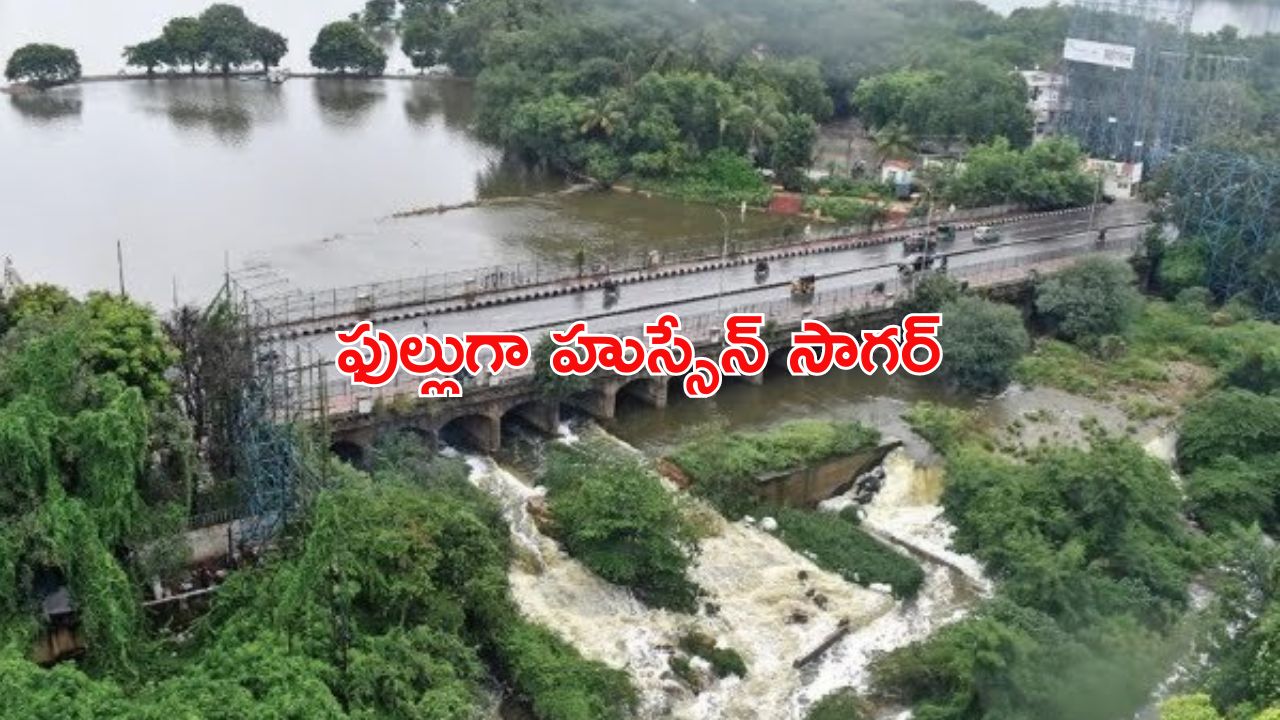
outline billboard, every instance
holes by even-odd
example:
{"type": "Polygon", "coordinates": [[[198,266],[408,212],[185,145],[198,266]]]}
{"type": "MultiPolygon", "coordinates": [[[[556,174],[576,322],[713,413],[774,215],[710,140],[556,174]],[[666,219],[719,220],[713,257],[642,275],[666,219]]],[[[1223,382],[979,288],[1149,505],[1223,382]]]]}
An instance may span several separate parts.
{"type": "Polygon", "coordinates": [[[1136,51],[1134,47],[1085,40],[1073,38],[1066,38],[1063,56],[1066,60],[1123,69],[1133,69],[1136,51]]]}

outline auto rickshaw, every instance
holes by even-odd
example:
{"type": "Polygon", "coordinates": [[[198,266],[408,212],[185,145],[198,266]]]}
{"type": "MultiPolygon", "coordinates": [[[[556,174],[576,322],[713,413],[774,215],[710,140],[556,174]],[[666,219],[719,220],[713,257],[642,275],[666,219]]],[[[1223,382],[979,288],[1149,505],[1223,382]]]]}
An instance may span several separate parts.
{"type": "Polygon", "coordinates": [[[755,263],[754,270],[754,275],[756,283],[759,284],[767,280],[770,273],[770,265],[766,260],[760,259],[755,263]]]}
{"type": "Polygon", "coordinates": [[[803,298],[812,297],[815,291],[816,279],[816,275],[807,275],[796,279],[791,286],[791,295],[796,298],[803,298]]]}

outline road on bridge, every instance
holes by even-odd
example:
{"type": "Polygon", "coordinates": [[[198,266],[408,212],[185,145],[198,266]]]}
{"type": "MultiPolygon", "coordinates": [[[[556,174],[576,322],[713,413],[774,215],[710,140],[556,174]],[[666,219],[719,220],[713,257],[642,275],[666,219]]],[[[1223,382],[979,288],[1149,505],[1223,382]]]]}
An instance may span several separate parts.
{"type": "MultiPolygon", "coordinates": [[[[586,318],[594,331],[638,327],[666,311],[695,315],[784,299],[789,296],[788,284],[795,278],[809,274],[818,275],[818,289],[823,292],[874,282],[893,283],[898,277],[897,265],[904,260],[903,246],[899,243],[804,255],[772,261],[768,279],[763,285],[757,282],[752,263],[629,284],[621,287],[621,295],[615,305],[606,307],[602,290],[521,301],[430,316],[377,325],[397,336],[427,332],[432,334],[519,331],[532,336],[549,328],[563,327],[577,320],[586,318]]],[[[1082,252],[1092,247],[1097,232],[1090,231],[1090,211],[1023,220],[998,227],[1002,240],[994,245],[976,245],[972,231],[962,231],[953,243],[944,244],[939,250],[953,269],[995,261],[1009,261],[1054,249],[1080,246],[1082,252]]],[[[1098,207],[1094,228],[1109,227],[1108,240],[1120,244],[1140,235],[1149,208],[1141,203],[1124,202],[1098,207]]],[[[342,346],[332,334],[325,333],[295,342],[311,344],[321,358],[330,362],[342,346]]]]}

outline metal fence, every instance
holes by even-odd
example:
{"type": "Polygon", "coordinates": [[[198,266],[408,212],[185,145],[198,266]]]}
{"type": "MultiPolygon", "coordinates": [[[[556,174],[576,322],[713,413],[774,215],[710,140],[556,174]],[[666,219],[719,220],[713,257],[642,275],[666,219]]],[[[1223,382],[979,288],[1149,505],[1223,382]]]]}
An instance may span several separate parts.
{"type": "MultiPolygon", "coordinates": [[[[793,326],[808,318],[829,320],[848,313],[857,315],[891,308],[912,290],[912,281],[899,276],[894,279],[866,281],[829,291],[816,293],[810,302],[799,302],[789,297],[763,302],[753,303],[682,317],[682,334],[700,347],[719,342],[725,316],[732,313],[760,313],[779,327],[793,326]]],[[[949,276],[977,288],[997,286],[1027,279],[1035,273],[1049,273],[1068,267],[1084,256],[1097,254],[1128,256],[1136,250],[1141,241],[1135,239],[1114,241],[1102,250],[1091,244],[1061,247],[1032,254],[949,268],[949,276]]],[[[378,406],[415,399],[423,378],[399,372],[389,384],[380,388],[355,387],[346,378],[335,377],[308,387],[294,387],[289,403],[304,403],[311,411],[323,405],[330,415],[367,414],[378,406]]],[[[532,362],[521,370],[506,370],[496,376],[471,379],[464,383],[464,393],[527,382],[537,372],[532,362]]],[[[597,322],[591,324],[591,331],[643,338],[643,326],[638,324],[597,322]]],[[[557,324],[524,333],[534,345],[551,331],[561,329],[557,324]]]]}
{"type": "MultiPolygon", "coordinates": [[[[519,290],[532,287],[577,283],[583,279],[643,272],[657,267],[712,261],[728,252],[734,255],[754,253],[790,246],[859,237],[871,238],[914,230],[926,226],[926,217],[917,217],[874,232],[858,226],[831,227],[796,234],[776,233],[729,233],[727,247],[714,248],[723,237],[687,238],[684,250],[660,252],[636,251],[609,264],[587,261],[580,276],[577,268],[560,263],[536,261],[420,275],[387,281],[320,290],[280,293],[254,298],[254,324],[262,329],[317,323],[336,318],[363,316],[387,309],[424,305],[453,298],[519,290]]],[[[1020,209],[1012,204],[935,214],[933,224],[960,223],[1008,215],[1020,209]]]]}

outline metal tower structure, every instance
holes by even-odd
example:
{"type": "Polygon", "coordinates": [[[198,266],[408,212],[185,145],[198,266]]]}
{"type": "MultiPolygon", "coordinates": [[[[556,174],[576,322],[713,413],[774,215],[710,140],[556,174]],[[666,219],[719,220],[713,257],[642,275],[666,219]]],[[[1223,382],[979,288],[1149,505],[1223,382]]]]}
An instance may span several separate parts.
{"type": "Polygon", "coordinates": [[[1228,149],[1197,148],[1179,155],[1171,166],[1170,215],[1183,237],[1195,239],[1203,244],[1207,284],[1223,299],[1248,291],[1260,309],[1271,318],[1280,315],[1280,267],[1276,267],[1280,233],[1280,159],[1258,155],[1251,155],[1228,149]]]}
{"type": "Polygon", "coordinates": [[[1177,129],[1188,125],[1179,117],[1186,109],[1182,99],[1192,5],[1190,0],[1075,0],[1064,58],[1066,85],[1058,132],[1074,137],[1091,156],[1121,162],[1144,162],[1156,164],[1165,159],[1175,148],[1177,129]]]}
{"type": "Polygon", "coordinates": [[[216,302],[227,303],[237,324],[240,350],[248,354],[245,376],[237,378],[238,394],[232,428],[236,449],[236,466],[248,512],[241,523],[240,542],[259,546],[278,534],[324,481],[327,443],[322,436],[327,432],[325,398],[325,368],[309,346],[286,347],[259,329],[265,313],[248,294],[229,277],[216,302]]]}

